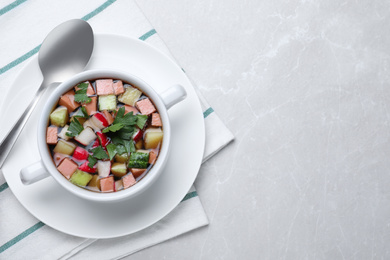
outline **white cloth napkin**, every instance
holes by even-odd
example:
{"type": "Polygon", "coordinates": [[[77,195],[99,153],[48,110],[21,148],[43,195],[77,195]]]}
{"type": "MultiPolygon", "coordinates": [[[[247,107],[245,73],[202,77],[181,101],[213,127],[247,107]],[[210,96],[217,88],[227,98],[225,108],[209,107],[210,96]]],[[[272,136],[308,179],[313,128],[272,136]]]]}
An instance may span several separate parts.
{"type": "MultiPolygon", "coordinates": [[[[9,187],[0,171],[0,259],[115,259],[120,258],[197,228],[207,225],[208,221],[195,188],[192,187],[180,204],[167,216],[152,226],[139,232],[120,238],[99,240],[74,237],[54,230],[37,219],[21,206],[9,187]]],[[[138,7],[133,1],[123,0],[78,1],[74,0],[64,1],[42,0],[31,1],[21,0],[5,0],[0,3],[0,67],[0,104],[4,104],[11,85],[25,64],[38,50],[40,45],[47,33],[57,25],[69,19],[80,18],[88,21],[96,33],[109,33],[120,34],[144,40],[170,55],[169,51],[138,7]]],[[[233,139],[232,135],[205,100],[197,90],[203,108],[206,128],[206,146],[204,156],[204,161],[211,157],[233,139]]],[[[10,126],[0,123],[0,141],[2,140],[10,126]]],[[[3,114],[0,110],[0,122],[3,114]]]]}

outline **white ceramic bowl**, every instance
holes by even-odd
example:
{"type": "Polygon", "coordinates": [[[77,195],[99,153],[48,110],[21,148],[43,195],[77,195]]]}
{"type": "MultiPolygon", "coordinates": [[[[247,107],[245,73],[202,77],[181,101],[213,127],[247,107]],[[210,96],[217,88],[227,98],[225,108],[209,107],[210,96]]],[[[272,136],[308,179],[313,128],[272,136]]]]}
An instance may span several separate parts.
{"type": "Polygon", "coordinates": [[[104,202],[117,201],[133,197],[145,191],[158,177],[162,173],[169,154],[171,138],[171,128],[167,111],[172,106],[184,99],[186,97],[186,93],[183,87],[179,85],[174,85],[162,93],[158,94],[154,91],[152,87],[136,76],[124,72],[108,70],[93,70],[86,71],[76,75],[65,82],[61,83],[48,99],[42,111],[38,124],[37,138],[38,142],[38,147],[41,157],[41,161],[35,163],[21,170],[20,175],[22,182],[27,185],[33,183],[49,176],[51,176],[63,187],[70,192],[84,199],[95,201],[104,202]],[[162,121],[164,136],[160,152],[155,164],[147,174],[141,180],[131,187],[127,189],[115,192],[107,193],[100,193],[90,191],[73,184],[64,177],[56,168],[51,157],[50,152],[46,143],[46,129],[48,125],[49,115],[56,106],[60,96],[72,88],[78,83],[99,78],[107,78],[120,79],[137,87],[148,96],[151,98],[159,113],[162,121]]]}

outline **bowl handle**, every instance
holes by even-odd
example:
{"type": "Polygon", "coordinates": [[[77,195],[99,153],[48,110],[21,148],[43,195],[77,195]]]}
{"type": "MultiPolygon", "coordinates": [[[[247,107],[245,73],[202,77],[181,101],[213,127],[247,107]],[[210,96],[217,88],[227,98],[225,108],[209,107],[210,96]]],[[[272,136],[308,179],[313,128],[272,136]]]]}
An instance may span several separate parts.
{"type": "Polygon", "coordinates": [[[168,109],[172,107],[174,105],[178,103],[186,98],[187,94],[183,86],[179,85],[173,85],[173,86],[169,88],[163,92],[159,95],[166,107],[166,109],[168,109]]]}
{"type": "Polygon", "coordinates": [[[28,185],[34,183],[47,177],[50,176],[50,175],[46,169],[43,165],[41,161],[39,161],[20,170],[20,177],[22,182],[24,185],[28,185]]]}

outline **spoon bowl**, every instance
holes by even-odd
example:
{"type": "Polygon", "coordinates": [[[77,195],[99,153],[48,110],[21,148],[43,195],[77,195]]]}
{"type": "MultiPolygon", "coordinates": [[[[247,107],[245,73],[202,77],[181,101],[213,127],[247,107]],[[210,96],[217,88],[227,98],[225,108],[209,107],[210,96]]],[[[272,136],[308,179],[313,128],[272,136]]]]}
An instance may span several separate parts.
{"type": "Polygon", "coordinates": [[[82,20],[74,19],[75,20],[70,20],[56,27],[45,39],[41,47],[38,55],[39,65],[45,80],[51,83],[54,82],[62,82],[83,70],[87,64],[91,56],[93,49],[92,47],[94,42],[93,33],[92,29],[88,23],[82,20]]]}
{"type": "Polygon", "coordinates": [[[0,145],[0,168],[1,168],[24,126],[47,86],[55,82],[61,82],[82,71],[88,63],[92,54],[94,42],[93,32],[91,26],[85,21],[78,19],[74,19],[65,22],[59,25],[52,30],[45,39],[40,48],[38,56],[38,60],[41,71],[43,75],[43,81],[32,100],[21,116],[8,133],[0,145]]]}

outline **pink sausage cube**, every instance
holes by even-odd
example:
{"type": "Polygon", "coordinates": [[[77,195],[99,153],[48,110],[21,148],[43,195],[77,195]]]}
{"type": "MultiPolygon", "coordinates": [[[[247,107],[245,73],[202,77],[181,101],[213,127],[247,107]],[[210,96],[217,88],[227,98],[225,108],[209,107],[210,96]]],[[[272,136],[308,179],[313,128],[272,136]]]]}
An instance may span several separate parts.
{"type": "Polygon", "coordinates": [[[95,96],[93,97],[89,97],[91,98],[91,102],[89,103],[83,104],[83,108],[84,106],[86,110],[88,115],[92,115],[96,113],[97,113],[97,97],[95,96]]]}
{"type": "Polygon", "coordinates": [[[46,140],[47,144],[57,144],[57,142],[58,138],[57,140],[58,128],[56,127],[48,127],[47,129],[46,136],[46,140]]]}
{"type": "MultiPolygon", "coordinates": [[[[126,114],[130,112],[133,112],[133,115],[135,115],[139,113],[139,112],[135,107],[128,105],[124,105],[125,111],[124,115],[125,114],[126,114]]],[[[118,112],[119,108],[117,109],[116,110],[115,114],[118,112]]]]}
{"type": "Polygon", "coordinates": [[[162,125],[161,119],[159,113],[153,113],[152,115],[152,119],[151,124],[152,126],[161,127],[162,125]]]}
{"type": "Polygon", "coordinates": [[[70,179],[70,178],[77,169],[78,167],[78,165],[70,159],[68,158],[66,158],[62,160],[62,161],[57,168],[57,169],[62,175],[68,179],[70,179]]]}
{"type": "Polygon", "coordinates": [[[125,107],[125,114],[130,113],[128,112],[133,112],[133,115],[140,113],[139,112],[135,107],[128,105],[123,106],[125,107]]]}
{"type": "Polygon", "coordinates": [[[89,82],[88,81],[87,95],[90,96],[95,95],[95,92],[93,88],[91,83],[89,82]]]}
{"type": "Polygon", "coordinates": [[[136,181],[133,175],[131,174],[129,174],[127,175],[122,178],[123,184],[124,189],[126,189],[135,184],[136,182],[136,181]]]}
{"type": "Polygon", "coordinates": [[[123,86],[123,82],[121,80],[117,80],[119,81],[113,83],[114,94],[117,95],[121,94],[125,92],[125,90],[123,86]]]}
{"type": "Polygon", "coordinates": [[[150,164],[154,164],[155,161],[157,157],[157,152],[155,150],[151,150],[149,153],[149,159],[148,163],[150,164]]]}
{"type": "Polygon", "coordinates": [[[114,177],[112,176],[107,177],[102,179],[100,179],[100,183],[101,191],[104,192],[113,192],[114,190],[114,177]]]}
{"type": "Polygon", "coordinates": [[[149,98],[145,98],[147,99],[143,99],[137,102],[136,103],[136,107],[140,110],[141,114],[145,115],[149,115],[156,111],[156,109],[152,103],[149,98]]]}
{"type": "Polygon", "coordinates": [[[103,79],[99,80],[96,80],[96,83],[97,95],[109,95],[114,94],[113,81],[112,79],[103,79]]]}
{"type": "Polygon", "coordinates": [[[78,107],[81,105],[74,100],[75,92],[72,90],[71,90],[69,91],[61,96],[61,97],[58,104],[61,106],[63,106],[67,107],[69,113],[73,111],[78,107]]]}
{"type": "Polygon", "coordinates": [[[53,158],[56,166],[57,166],[61,163],[63,159],[69,157],[69,155],[67,155],[59,153],[54,153],[53,158]]]}
{"type": "Polygon", "coordinates": [[[130,170],[134,177],[137,178],[143,174],[146,170],[147,169],[132,168],[130,170]]]}

